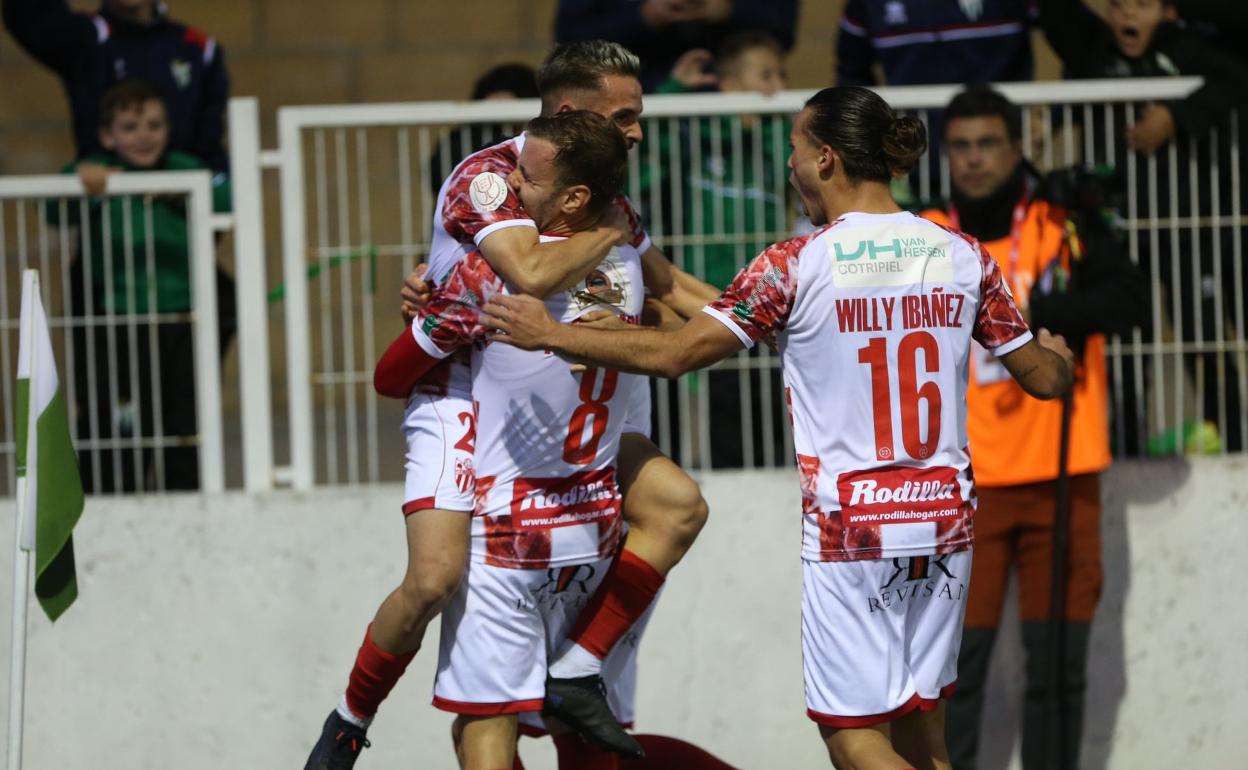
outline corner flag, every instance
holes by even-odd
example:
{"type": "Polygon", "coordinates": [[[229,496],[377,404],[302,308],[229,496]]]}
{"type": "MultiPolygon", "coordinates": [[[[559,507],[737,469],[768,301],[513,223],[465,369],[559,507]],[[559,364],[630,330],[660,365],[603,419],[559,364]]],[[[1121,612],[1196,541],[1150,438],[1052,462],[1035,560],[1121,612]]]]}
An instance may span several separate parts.
{"type": "Polygon", "coordinates": [[[77,599],[77,588],[71,531],[82,513],[84,499],[77,461],[70,437],[65,397],[58,378],[46,316],[40,298],[37,270],[26,270],[23,275],[17,376],[16,457],[18,484],[25,489],[24,501],[19,497],[19,519],[23,524],[21,549],[35,552],[35,595],[49,618],[54,621],[77,599]]]}

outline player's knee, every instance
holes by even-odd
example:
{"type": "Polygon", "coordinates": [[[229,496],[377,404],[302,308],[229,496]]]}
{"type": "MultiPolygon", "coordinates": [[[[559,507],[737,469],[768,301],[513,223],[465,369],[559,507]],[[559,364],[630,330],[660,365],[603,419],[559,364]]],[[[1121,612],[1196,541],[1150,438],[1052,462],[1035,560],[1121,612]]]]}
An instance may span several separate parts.
{"type": "Polygon", "coordinates": [[[681,474],[678,480],[674,480],[665,489],[665,519],[673,540],[687,547],[694,541],[707,521],[709,508],[698,485],[689,477],[681,474]]]}
{"type": "Polygon", "coordinates": [[[433,565],[422,565],[423,568],[410,571],[399,589],[404,594],[405,603],[420,615],[440,611],[449,601],[458,589],[463,573],[462,566],[459,570],[437,568],[433,565]]]}

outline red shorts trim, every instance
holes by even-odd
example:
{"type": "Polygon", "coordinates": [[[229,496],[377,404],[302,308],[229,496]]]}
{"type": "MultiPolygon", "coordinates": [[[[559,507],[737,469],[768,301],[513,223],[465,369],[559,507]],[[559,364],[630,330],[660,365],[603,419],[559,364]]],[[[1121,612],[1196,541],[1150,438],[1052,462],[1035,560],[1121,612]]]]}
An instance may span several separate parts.
{"type": "Polygon", "coordinates": [[[409,516],[419,511],[435,508],[435,497],[431,496],[427,497],[419,498],[404,502],[402,506],[402,511],[405,517],[409,516]]]}
{"type": "Polygon", "coordinates": [[[432,704],[436,708],[453,713],[475,716],[489,716],[506,715],[537,711],[541,710],[543,703],[542,699],[497,703],[465,703],[434,696],[432,704]]]}
{"type": "Polygon", "coordinates": [[[894,721],[916,710],[927,712],[935,710],[940,700],[949,698],[956,690],[956,681],[941,688],[939,695],[934,699],[923,698],[916,693],[900,707],[884,714],[848,717],[824,714],[808,709],[807,714],[811,720],[823,726],[839,729],[848,729],[863,728],[894,721]]]}

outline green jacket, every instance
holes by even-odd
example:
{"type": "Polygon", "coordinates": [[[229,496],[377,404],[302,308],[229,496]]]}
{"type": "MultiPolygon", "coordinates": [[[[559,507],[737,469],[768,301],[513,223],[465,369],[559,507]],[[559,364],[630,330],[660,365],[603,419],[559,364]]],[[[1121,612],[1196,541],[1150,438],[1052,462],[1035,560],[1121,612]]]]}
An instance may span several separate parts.
{"type": "MultiPolygon", "coordinates": [[[[790,236],[787,170],[789,116],[759,116],[753,126],[742,125],[738,134],[733,131],[738,116],[701,117],[682,122],[676,142],[665,120],[659,130],[661,188],[666,199],[665,219],[679,225],[682,238],[675,241],[671,250],[672,257],[679,257],[684,268],[722,289],[766,246],[790,236]],[[678,199],[668,176],[675,156],[684,174],[678,199]]],[[[653,181],[643,178],[643,187],[654,189],[653,181]]],[[[666,83],[661,90],[680,90],[666,83]]]]}
{"type": "MultiPolygon", "coordinates": [[[[97,312],[130,313],[150,313],[149,296],[154,293],[157,313],[184,312],[191,309],[191,290],[189,234],[185,204],[182,196],[107,195],[87,201],[88,221],[84,227],[81,221],[81,206],[75,199],[65,202],[66,224],[81,226],[80,255],[91,263],[93,296],[97,312]],[[108,249],[105,244],[105,209],[108,216],[108,249]],[[148,199],[151,213],[150,242],[147,221],[148,199]],[[151,262],[155,270],[149,270],[149,249],[151,262]]],[[[170,150],[155,169],[138,169],[126,163],[113,153],[94,154],[82,160],[128,171],[161,170],[178,171],[208,169],[206,165],[190,155],[170,150]]],[[[213,177],[213,210],[219,214],[231,211],[231,191],[227,176],[219,174],[213,177]]],[[[47,202],[47,219],[53,223],[60,222],[61,208],[57,202],[47,202]]],[[[63,168],[62,173],[76,173],[76,161],[63,168]]]]}

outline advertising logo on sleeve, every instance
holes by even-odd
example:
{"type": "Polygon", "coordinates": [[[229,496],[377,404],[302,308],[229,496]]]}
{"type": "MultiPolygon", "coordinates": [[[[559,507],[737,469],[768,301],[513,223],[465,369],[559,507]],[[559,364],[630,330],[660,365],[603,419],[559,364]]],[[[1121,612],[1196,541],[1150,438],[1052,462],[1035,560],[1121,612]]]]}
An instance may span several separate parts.
{"type": "Polygon", "coordinates": [[[510,193],[510,189],[505,179],[499,174],[492,172],[483,172],[472,179],[469,186],[469,196],[473,206],[476,210],[483,213],[496,210],[503,205],[510,193]]]}
{"type": "Polygon", "coordinates": [[[874,526],[956,520],[970,505],[962,496],[956,468],[946,466],[922,468],[889,466],[875,469],[844,472],[838,478],[838,491],[842,512],[841,518],[846,527],[874,526]]]}
{"type": "Polygon", "coordinates": [[[620,496],[613,467],[591,471],[579,472],[565,478],[518,478],[513,483],[511,514],[513,525],[519,530],[547,529],[592,523],[618,514],[620,496]]]}
{"type": "Polygon", "coordinates": [[[848,228],[842,231],[833,229],[829,238],[829,254],[832,260],[833,282],[839,288],[861,288],[949,282],[953,280],[952,243],[943,231],[920,225],[882,228],[848,228]]]}

